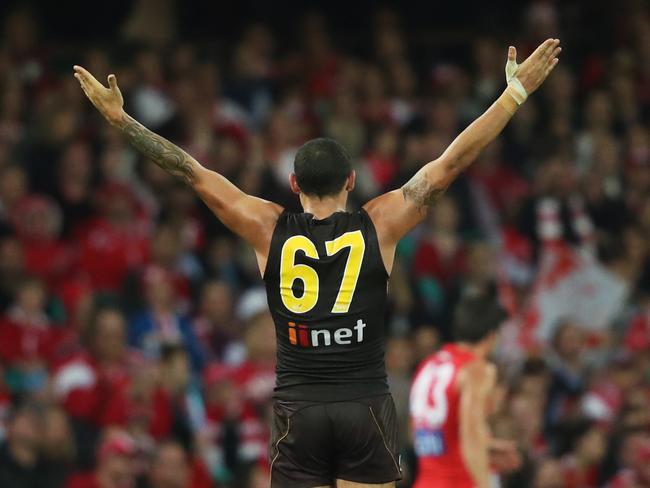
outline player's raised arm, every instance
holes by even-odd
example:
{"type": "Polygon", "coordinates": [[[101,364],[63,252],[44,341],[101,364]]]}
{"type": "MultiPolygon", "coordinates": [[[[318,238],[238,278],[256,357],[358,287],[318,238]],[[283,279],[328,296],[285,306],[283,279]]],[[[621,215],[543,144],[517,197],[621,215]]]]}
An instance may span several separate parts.
{"type": "Polygon", "coordinates": [[[446,190],[453,180],[473,162],[484,147],[497,137],[522,103],[540,86],[558,62],[558,56],[561,50],[558,39],[548,39],[543,43],[519,66],[516,61],[516,50],[512,45],[509,49],[506,70],[507,88],[491,107],[462,132],[456,138],[441,156],[425,165],[400,189],[389,192],[370,201],[365,207],[374,222],[380,241],[385,263],[389,269],[392,264],[394,247],[401,238],[424,218],[427,208],[435,202],[446,190]]]}
{"type": "Polygon", "coordinates": [[[123,110],[123,98],[114,75],[108,75],[108,89],[98,81],[86,70],[79,66],[74,66],[75,76],[89,99],[109,123],[121,130],[130,143],[144,155],[165,170],[194,189],[200,197],[225,225],[252,245],[256,251],[261,269],[263,267],[276,220],[282,209],[279,205],[246,194],[221,175],[204,167],[182,149],[146,128],[123,110]]]}

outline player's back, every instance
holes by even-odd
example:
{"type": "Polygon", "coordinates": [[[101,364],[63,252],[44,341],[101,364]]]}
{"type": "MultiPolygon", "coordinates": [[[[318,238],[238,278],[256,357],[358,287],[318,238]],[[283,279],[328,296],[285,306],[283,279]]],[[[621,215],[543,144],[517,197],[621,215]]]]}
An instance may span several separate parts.
{"type": "Polygon", "coordinates": [[[388,393],[384,361],[384,322],[388,276],[383,263],[375,229],[367,213],[362,210],[356,212],[336,212],[328,218],[317,220],[311,214],[284,212],[279,218],[274,232],[264,275],[270,309],[275,323],[278,350],[276,398],[282,400],[339,401],[388,393]]]}
{"type": "Polygon", "coordinates": [[[464,366],[473,361],[475,357],[471,351],[449,343],[435,354],[426,359],[421,365],[415,377],[410,393],[411,421],[415,439],[414,444],[418,460],[418,475],[414,488],[472,488],[474,484],[462,458],[460,432],[460,389],[458,385],[458,377],[464,366]]]}

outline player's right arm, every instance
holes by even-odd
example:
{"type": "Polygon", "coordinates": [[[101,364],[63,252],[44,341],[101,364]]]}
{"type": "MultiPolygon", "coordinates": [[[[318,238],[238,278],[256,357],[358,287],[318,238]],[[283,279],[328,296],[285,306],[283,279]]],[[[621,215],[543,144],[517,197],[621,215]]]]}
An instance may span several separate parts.
{"type": "Polygon", "coordinates": [[[491,439],[490,431],[487,421],[488,400],[491,390],[496,383],[496,368],[491,364],[481,361],[476,361],[464,368],[459,377],[459,386],[461,391],[459,416],[460,422],[460,449],[465,465],[472,477],[477,488],[488,488],[490,477],[490,456],[489,452],[491,439]]]}
{"type": "Polygon", "coordinates": [[[438,158],[425,165],[400,189],[383,194],[367,203],[364,207],[372,219],[377,231],[385,265],[390,272],[396,244],[403,236],[424,219],[428,208],[443,194],[456,177],[470,165],[484,148],[497,137],[526,98],[538,88],[556,65],[561,48],[557,39],[549,39],[543,43],[519,66],[516,62],[516,49],[511,46],[508,53],[508,61],[506,65],[506,79],[509,86],[490,108],[464,130],[438,158]]]}
{"type": "Polygon", "coordinates": [[[120,130],[129,142],[146,157],[181,181],[191,186],[205,203],[228,228],[252,245],[256,252],[260,269],[264,268],[273,231],[282,208],[278,205],[244,193],[225,177],[204,167],[185,151],[164,138],[146,128],[123,110],[123,98],[119,89],[115,75],[108,76],[108,88],[99,83],[88,71],[79,66],[74,66],[75,75],[86,95],[107,121],[120,130]]]}

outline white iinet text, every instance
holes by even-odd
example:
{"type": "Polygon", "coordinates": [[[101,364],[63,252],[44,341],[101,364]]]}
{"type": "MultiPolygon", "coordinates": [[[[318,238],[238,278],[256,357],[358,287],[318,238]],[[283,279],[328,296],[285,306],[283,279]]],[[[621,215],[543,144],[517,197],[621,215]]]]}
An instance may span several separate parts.
{"type": "Polygon", "coordinates": [[[363,330],[366,326],[362,319],[358,319],[356,325],[352,328],[341,328],[334,330],[332,335],[330,330],[324,329],[314,329],[310,330],[311,336],[311,344],[315,347],[321,345],[320,339],[322,339],[322,346],[330,346],[332,343],[332,336],[335,344],[343,345],[347,345],[352,343],[354,333],[353,330],[356,331],[356,342],[358,343],[362,342],[364,337],[363,330]]]}

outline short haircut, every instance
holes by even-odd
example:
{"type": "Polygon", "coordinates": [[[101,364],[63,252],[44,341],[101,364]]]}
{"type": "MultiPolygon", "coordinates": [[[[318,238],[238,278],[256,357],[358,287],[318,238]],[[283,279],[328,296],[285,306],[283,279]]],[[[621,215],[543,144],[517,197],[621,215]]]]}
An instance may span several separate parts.
{"type": "Polygon", "coordinates": [[[455,310],[454,317],[454,325],[453,329],[454,339],[459,342],[466,342],[471,344],[475,344],[481,341],[497,330],[506,317],[506,313],[500,305],[496,297],[488,295],[464,298],[458,304],[455,310]]]}
{"type": "Polygon", "coordinates": [[[352,170],[350,156],[343,146],[334,140],[327,138],[317,138],[307,142],[297,150],[294,162],[294,171],[298,185],[304,194],[321,198],[335,195],[341,191],[352,170]]]}

